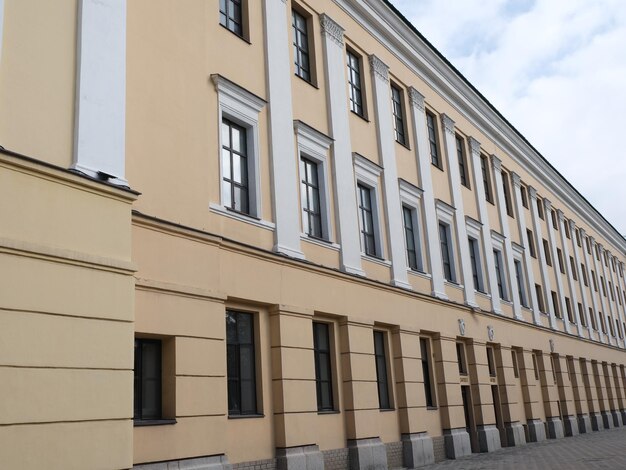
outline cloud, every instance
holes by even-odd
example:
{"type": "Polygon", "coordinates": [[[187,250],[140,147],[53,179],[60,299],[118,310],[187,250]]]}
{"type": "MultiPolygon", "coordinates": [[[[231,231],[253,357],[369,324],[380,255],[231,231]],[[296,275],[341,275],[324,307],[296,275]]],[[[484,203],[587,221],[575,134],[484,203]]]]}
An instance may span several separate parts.
{"type": "Polygon", "coordinates": [[[497,108],[604,216],[621,234],[626,234],[626,147],[623,139],[626,103],[626,2],[619,0],[526,0],[391,0],[394,4],[497,108]]]}

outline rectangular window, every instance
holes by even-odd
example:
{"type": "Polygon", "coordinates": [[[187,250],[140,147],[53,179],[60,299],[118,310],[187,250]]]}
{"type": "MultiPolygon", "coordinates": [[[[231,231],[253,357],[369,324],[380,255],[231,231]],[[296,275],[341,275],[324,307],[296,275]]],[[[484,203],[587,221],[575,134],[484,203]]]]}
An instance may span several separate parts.
{"type": "Polygon", "coordinates": [[[559,230],[558,226],[557,219],[556,211],[554,209],[552,210],[551,211],[551,216],[553,228],[557,231],[559,230]]]}
{"type": "Polygon", "coordinates": [[[246,214],[250,213],[250,206],[248,174],[247,132],[246,129],[226,119],[222,120],[222,163],[223,177],[222,194],[224,206],[235,211],[246,214]]]}
{"type": "Polygon", "coordinates": [[[539,373],[538,360],[537,353],[533,352],[532,354],[533,368],[534,372],[535,380],[539,380],[539,373]]]}
{"type": "Polygon", "coordinates": [[[315,367],[316,381],[317,403],[318,411],[334,411],[333,396],[333,389],[331,359],[331,347],[329,329],[329,324],[323,323],[313,322],[314,355],[315,367]]]}
{"type": "Polygon", "coordinates": [[[310,83],[311,81],[311,72],[309,50],[308,27],[306,18],[295,10],[292,10],[292,18],[293,40],[294,52],[295,70],[295,74],[299,77],[310,83]]]}
{"type": "Polygon", "coordinates": [[[491,189],[491,183],[488,163],[486,155],[481,155],[481,169],[485,193],[485,197],[487,201],[493,204],[493,197],[491,189]]]}
{"type": "Polygon", "coordinates": [[[440,157],[436,119],[434,115],[430,112],[426,112],[427,126],[428,130],[428,134],[430,149],[431,163],[436,166],[440,169],[443,169],[442,163],[440,157]]]}
{"type": "Polygon", "coordinates": [[[403,93],[401,89],[392,84],[391,88],[392,108],[394,121],[394,128],[395,140],[399,143],[406,146],[408,145],[406,133],[405,118],[403,100],[403,93]]]}
{"type": "Polygon", "coordinates": [[[460,178],[461,184],[469,189],[470,187],[468,174],[467,167],[465,146],[465,142],[463,138],[457,135],[455,139],[456,141],[456,146],[459,168],[460,178]]]}
{"type": "Polygon", "coordinates": [[[502,178],[503,190],[504,194],[505,204],[507,215],[511,217],[514,217],[513,207],[511,202],[510,185],[509,180],[509,176],[507,172],[501,171],[502,178]]]}
{"type": "Polygon", "coordinates": [[[551,291],[551,296],[554,310],[556,318],[562,318],[562,316],[559,305],[557,294],[555,291],[551,291]]]}
{"type": "Polygon", "coordinates": [[[543,202],[541,198],[537,197],[536,201],[537,205],[537,209],[540,219],[545,220],[544,215],[544,211],[543,202]]]}
{"type": "Polygon", "coordinates": [[[348,50],[347,53],[348,79],[350,98],[350,107],[351,111],[362,117],[365,117],[362,92],[361,71],[361,65],[360,58],[353,52],[348,50]]]}
{"type": "Polygon", "coordinates": [[[613,324],[611,321],[611,319],[607,317],[607,321],[608,323],[611,336],[615,337],[615,334],[613,324]]]}
{"type": "Polygon", "coordinates": [[[565,274],[565,269],[562,251],[561,250],[560,248],[557,248],[557,255],[559,266],[560,272],[563,274],[565,274]]]}
{"type": "Polygon", "coordinates": [[[577,244],[580,247],[582,247],[582,245],[580,233],[579,229],[576,228],[575,231],[576,238],[577,244]]]}
{"type": "Polygon", "coordinates": [[[460,375],[467,375],[467,364],[465,352],[465,344],[458,342],[456,343],[457,359],[458,367],[460,375]]]}
{"type": "Polygon", "coordinates": [[[600,310],[598,313],[598,316],[600,320],[600,325],[603,333],[606,334],[607,332],[605,318],[602,312],[600,310]]]}
{"type": "Polygon", "coordinates": [[[243,38],[243,25],[242,4],[242,0],[220,0],[220,24],[237,35],[243,38]]]}
{"type": "Polygon", "coordinates": [[[538,304],[539,309],[541,313],[546,313],[545,306],[545,301],[542,286],[538,284],[535,284],[535,287],[538,304]]]}
{"type": "Polygon", "coordinates": [[[484,292],[483,280],[482,277],[480,257],[480,253],[477,240],[471,237],[468,237],[469,250],[473,279],[474,289],[481,292],[484,292]]]}
{"type": "Polygon", "coordinates": [[[606,291],[606,287],[605,280],[602,275],[601,277],[600,275],[600,283],[602,290],[603,296],[606,297],[607,297],[606,291]]]}
{"type": "Polygon", "coordinates": [[[487,356],[488,368],[490,377],[496,377],[496,367],[494,354],[494,350],[492,346],[487,346],[486,348],[487,356]]]}
{"type": "Polygon", "coordinates": [[[552,262],[550,252],[548,241],[545,239],[543,239],[543,246],[546,263],[548,266],[552,266],[552,262]]]}
{"type": "Polygon", "coordinates": [[[375,358],[379,403],[379,409],[390,409],[392,408],[389,394],[386,353],[385,346],[385,334],[381,331],[374,331],[374,336],[375,358]]]}
{"type": "Polygon", "coordinates": [[[587,274],[585,266],[582,262],[581,264],[581,269],[584,285],[588,287],[588,285],[589,287],[587,274]]]}
{"type": "Polygon", "coordinates": [[[525,290],[525,279],[523,271],[522,264],[520,260],[514,260],[516,278],[519,296],[521,305],[528,308],[528,302],[525,290]]]}
{"type": "Polygon", "coordinates": [[[453,256],[450,237],[450,226],[441,222],[439,224],[439,232],[441,252],[444,275],[444,277],[447,281],[456,282],[453,269],[453,256]]]}
{"type": "Polygon", "coordinates": [[[253,314],[226,310],[227,352],[228,407],[230,416],[239,415],[257,415],[256,383],[256,374],[254,328],[254,319],[253,314]]]}
{"type": "Polygon", "coordinates": [[[527,237],[529,250],[530,254],[533,258],[537,258],[537,255],[534,243],[534,239],[533,232],[529,229],[526,230],[527,234],[527,237]]]}
{"type": "Polygon", "coordinates": [[[529,208],[527,190],[525,186],[521,185],[520,188],[521,198],[523,207],[527,209],[529,208]]]}
{"type": "Polygon", "coordinates": [[[422,365],[423,379],[426,403],[427,407],[436,407],[433,369],[431,365],[430,340],[426,338],[420,338],[421,359],[422,365]]]}
{"type": "Polygon", "coordinates": [[[578,303],[578,311],[581,325],[584,327],[586,327],[587,326],[582,303],[578,303]]]}
{"type": "Polygon", "coordinates": [[[574,323],[574,320],[572,308],[570,300],[568,297],[565,297],[565,302],[568,319],[571,323],[574,323]]]}
{"type": "Polygon", "coordinates": [[[597,330],[596,318],[595,317],[593,309],[590,306],[589,309],[589,313],[591,324],[593,330],[597,330]]]}
{"type": "Polygon", "coordinates": [[[591,255],[591,246],[589,237],[585,237],[586,246],[588,254],[591,255]]]}
{"type": "Polygon", "coordinates": [[[161,396],[162,388],[162,370],[161,341],[150,339],[135,339],[134,354],[134,420],[157,420],[162,418],[162,400],[161,396]]]}
{"type": "Polygon", "coordinates": [[[569,221],[566,219],[564,219],[564,228],[567,239],[571,239],[571,234],[570,230],[569,221]]]}
{"type": "Polygon", "coordinates": [[[500,251],[494,249],[493,251],[496,276],[497,284],[500,298],[504,300],[508,300],[506,285],[506,281],[504,275],[502,256],[500,251]]]}
{"type": "Polygon", "coordinates": [[[557,382],[556,368],[555,365],[554,357],[555,356],[551,355],[550,358],[552,373],[553,379],[553,383],[556,384],[557,382]]]}
{"type": "Polygon", "coordinates": [[[318,164],[302,156],[302,164],[301,168],[304,172],[301,176],[302,206],[302,215],[304,231],[307,235],[317,238],[324,239],[325,235],[323,232],[321,203],[320,192],[319,171],[318,164]]]}
{"type": "Polygon", "coordinates": [[[418,251],[418,242],[414,225],[414,220],[415,210],[403,205],[402,209],[403,211],[403,218],[405,234],[405,240],[407,252],[407,259],[409,268],[416,271],[422,271],[422,268],[418,251]]]}
{"type": "Polygon", "coordinates": [[[364,253],[369,256],[378,257],[377,245],[375,232],[372,199],[372,190],[362,184],[358,184],[359,202],[359,209],[361,228],[361,242],[364,253]]]}
{"type": "Polygon", "coordinates": [[[571,256],[569,257],[570,263],[570,267],[572,274],[573,280],[576,281],[578,280],[577,270],[576,269],[576,265],[573,257],[571,256]]]}
{"type": "Polygon", "coordinates": [[[613,291],[613,287],[611,281],[608,282],[609,286],[609,290],[610,296],[612,301],[615,302],[614,292],[613,291]]]}
{"type": "Polygon", "coordinates": [[[595,273],[594,270],[591,270],[592,281],[595,292],[598,292],[598,287],[597,278],[595,273]]]}
{"type": "Polygon", "coordinates": [[[512,364],[515,378],[519,378],[519,369],[517,357],[517,351],[514,349],[511,350],[512,364]]]}

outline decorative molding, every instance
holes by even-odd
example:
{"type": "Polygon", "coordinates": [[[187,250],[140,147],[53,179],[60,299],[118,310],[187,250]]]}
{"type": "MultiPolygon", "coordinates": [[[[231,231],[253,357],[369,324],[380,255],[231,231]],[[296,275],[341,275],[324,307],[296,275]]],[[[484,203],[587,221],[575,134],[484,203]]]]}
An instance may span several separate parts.
{"type": "Polygon", "coordinates": [[[379,176],[383,173],[383,168],[361,155],[357,153],[353,153],[353,159],[355,168],[355,172],[360,176],[358,177],[365,178],[367,182],[371,181],[377,185],[379,176]]]}
{"type": "Polygon", "coordinates": [[[557,209],[556,214],[557,212],[557,217],[560,222],[564,222],[565,219],[564,214],[561,209],[557,209]]]}
{"type": "Polygon", "coordinates": [[[372,74],[379,77],[386,82],[389,82],[389,68],[381,59],[374,55],[369,55],[369,62],[372,74]]]}
{"type": "Polygon", "coordinates": [[[445,131],[451,134],[454,134],[454,127],[455,123],[450,117],[445,114],[441,114],[441,119],[442,125],[445,131]]]}
{"type": "Polygon", "coordinates": [[[494,327],[490,325],[488,325],[487,328],[487,333],[489,341],[493,341],[494,339],[495,334],[494,327]]]}
{"type": "Polygon", "coordinates": [[[210,80],[214,83],[215,89],[218,93],[230,98],[246,108],[254,114],[258,114],[266,104],[266,101],[250,92],[226,78],[218,74],[214,74],[210,75],[210,80]]]}
{"type": "Polygon", "coordinates": [[[466,327],[464,319],[458,319],[459,331],[461,336],[465,336],[466,331],[466,327]]]}
{"type": "Polygon", "coordinates": [[[515,187],[521,187],[521,177],[516,173],[512,171],[511,170],[510,174],[512,181],[515,187]]]}
{"type": "Polygon", "coordinates": [[[343,37],[344,33],[344,29],[327,15],[322,13],[320,16],[320,23],[322,35],[326,36],[338,45],[342,47],[344,46],[344,42],[343,37]]]}
{"type": "Polygon", "coordinates": [[[533,186],[529,186],[527,187],[528,193],[529,195],[532,200],[536,200],[537,198],[537,191],[533,186]]]}
{"type": "Polygon", "coordinates": [[[456,213],[456,208],[445,202],[439,199],[435,200],[435,205],[437,213],[439,217],[446,216],[446,222],[452,224],[452,219],[454,216],[455,211],[456,213]]]}
{"type": "Polygon", "coordinates": [[[480,150],[481,144],[478,140],[472,137],[469,137],[468,140],[470,145],[470,149],[473,154],[480,154],[480,150]]]}
{"type": "Polygon", "coordinates": [[[421,199],[423,193],[422,189],[412,184],[405,180],[400,178],[399,181],[399,188],[401,199],[412,199],[415,203],[421,199]]]}
{"type": "Polygon", "coordinates": [[[409,87],[408,91],[409,99],[410,103],[414,106],[421,112],[425,112],[425,98],[418,90],[413,87],[409,87]]]}
{"type": "MultiPolygon", "coordinates": [[[[546,211],[550,212],[552,208],[552,204],[550,200],[544,197],[543,200],[544,206],[546,210],[546,211]]],[[[547,218],[547,213],[546,216],[547,218]]]]}
{"type": "Polygon", "coordinates": [[[554,353],[555,349],[555,344],[553,339],[549,339],[549,345],[551,354],[552,353],[554,353]]]}
{"type": "Polygon", "coordinates": [[[502,162],[500,158],[493,154],[491,154],[490,157],[492,168],[499,173],[502,171],[502,165],[501,167],[502,162]]]}

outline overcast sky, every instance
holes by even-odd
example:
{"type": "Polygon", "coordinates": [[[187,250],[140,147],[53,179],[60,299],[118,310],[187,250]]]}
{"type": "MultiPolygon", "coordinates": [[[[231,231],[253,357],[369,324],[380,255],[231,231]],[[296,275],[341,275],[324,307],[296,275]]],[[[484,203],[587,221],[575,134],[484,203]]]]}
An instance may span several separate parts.
{"type": "Polygon", "coordinates": [[[622,235],[626,233],[626,0],[391,0],[395,5],[439,51],[443,53],[463,74],[578,190],[622,235]]]}

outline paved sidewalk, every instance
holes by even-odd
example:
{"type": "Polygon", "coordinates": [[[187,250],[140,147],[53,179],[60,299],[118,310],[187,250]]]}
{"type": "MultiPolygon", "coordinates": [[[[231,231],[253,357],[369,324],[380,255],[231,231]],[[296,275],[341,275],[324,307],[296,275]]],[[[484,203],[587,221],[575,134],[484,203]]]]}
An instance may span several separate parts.
{"type": "Polygon", "coordinates": [[[520,447],[504,448],[494,453],[476,454],[457,460],[449,460],[428,466],[423,468],[430,470],[442,470],[446,469],[463,470],[527,469],[546,470],[626,469],[626,427],[609,430],[601,431],[555,440],[549,440],[539,443],[532,443],[520,447]]]}

